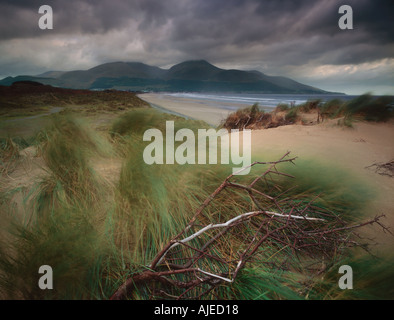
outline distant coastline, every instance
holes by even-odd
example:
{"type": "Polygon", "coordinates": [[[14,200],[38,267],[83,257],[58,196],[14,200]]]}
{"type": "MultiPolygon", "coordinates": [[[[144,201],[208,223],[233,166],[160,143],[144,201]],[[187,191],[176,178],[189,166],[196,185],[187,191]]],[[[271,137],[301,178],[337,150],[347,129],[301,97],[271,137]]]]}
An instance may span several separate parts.
{"type": "Polygon", "coordinates": [[[256,103],[263,109],[267,109],[267,111],[274,108],[279,104],[283,103],[291,105],[292,103],[296,105],[304,103],[310,100],[320,100],[323,102],[334,99],[339,99],[347,101],[357,97],[357,95],[335,94],[272,94],[250,93],[224,92],[225,93],[181,92],[165,92],[159,94],[175,97],[196,100],[209,105],[221,108],[233,110],[234,111],[238,109],[239,105],[250,106],[256,103]]]}

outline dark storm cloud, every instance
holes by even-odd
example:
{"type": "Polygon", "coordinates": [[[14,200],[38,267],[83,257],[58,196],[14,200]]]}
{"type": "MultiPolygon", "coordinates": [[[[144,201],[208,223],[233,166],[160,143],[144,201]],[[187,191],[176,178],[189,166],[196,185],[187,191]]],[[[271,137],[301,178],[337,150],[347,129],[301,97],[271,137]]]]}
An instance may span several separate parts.
{"type": "Polygon", "coordinates": [[[38,20],[40,16],[37,9],[44,3],[52,7],[54,14],[54,29],[50,31],[54,34],[75,33],[98,33],[107,31],[113,28],[120,28],[124,22],[133,17],[133,7],[131,3],[126,1],[86,0],[88,1],[72,0],[65,1],[57,0],[50,0],[48,1],[36,0],[30,1],[0,1],[0,10],[2,17],[0,21],[0,39],[4,39],[32,37],[39,37],[43,35],[41,30],[38,27],[38,20]]]}
{"type": "MultiPolygon", "coordinates": [[[[267,0],[263,1],[253,0],[211,0],[207,1],[175,0],[160,1],[154,0],[136,0],[132,1],[120,0],[52,0],[44,2],[53,7],[55,18],[55,27],[51,34],[78,33],[88,33],[97,34],[124,27],[131,21],[138,23],[138,31],[142,33],[148,32],[154,34],[146,40],[148,47],[155,46],[148,41],[170,41],[186,53],[195,51],[195,40],[203,51],[203,45],[220,47],[224,44],[244,47],[249,45],[274,43],[317,36],[326,41],[328,36],[332,47],[369,42],[368,44],[394,42],[393,36],[394,23],[390,16],[394,10],[394,1],[381,1],[352,0],[345,2],[353,7],[355,29],[344,37],[338,27],[338,9],[342,2],[338,0],[313,1],[305,0],[267,0]],[[165,38],[153,38],[169,20],[172,24],[172,28],[165,38]]],[[[39,37],[43,35],[37,24],[39,18],[38,9],[43,0],[15,1],[0,1],[0,40],[22,37],[39,37]]]]}
{"type": "MultiPolygon", "coordinates": [[[[224,43],[244,48],[255,45],[269,45],[279,43],[288,43],[294,46],[294,41],[298,40],[298,46],[291,51],[299,50],[299,63],[304,63],[318,54],[326,54],[331,51],[336,51],[330,59],[330,63],[339,64],[353,62],[358,63],[394,55],[394,50],[386,45],[394,43],[393,37],[394,23],[390,16],[394,8],[393,1],[346,1],[353,7],[355,30],[342,31],[338,27],[338,9],[342,3],[341,1],[269,1],[232,1],[230,5],[220,6],[223,2],[219,1],[211,1],[202,5],[197,0],[191,14],[175,20],[171,40],[178,44],[186,52],[190,46],[192,53],[197,49],[194,41],[197,39],[200,51],[204,50],[204,43],[212,49],[212,44],[219,49],[224,43]],[[386,50],[382,51],[374,46],[385,44],[386,50]],[[361,44],[368,51],[363,54],[359,51],[361,44]],[[312,38],[314,43],[313,47],[308,46],[312,38]],[[338,53],[338,49],[343,49],[343,55],[338,53]]],[[[284,54],[278,52],[272,54],[284,54]]]]}
{"type": "MultiPolygon", "coordinates": [[[[80,67],[91,66],[114,59],[127,61],[134,60],[167,66],[189,59],[206,59],[218,65],[253,68],[276,75],[289,68],[308,65],[312,71],[313,66],[328,65],[364,64],[387,58],[394,58],[394,24],[391,16],[394,11],[394,0],[323,0],[319,1],[301,0],[120,0],[17,0],[0,0],[0,70],[10,72],[18,64],[12,56],[24,56],[21,41],[42,43],[43,53],[47,60],[44,68],[57,69],[56,65],[62,66],[73,61],[80,67]],[[45,3],[52,6],[54,13],[54,30],[43,31],[38,28],[38,7],[45,3]],[[343,4],[352,5],[354,17],[354,30],[340,30],[338,26],[338,8],[343,4]],[[57,56],[48,54],[52,50],[57,52],[57,56]]],[[[34,57],[30,64],[43,65],[43,58],[34,57]]],[[[23,65],[28,65],[30,60],[26,59],[23,65]]]]}

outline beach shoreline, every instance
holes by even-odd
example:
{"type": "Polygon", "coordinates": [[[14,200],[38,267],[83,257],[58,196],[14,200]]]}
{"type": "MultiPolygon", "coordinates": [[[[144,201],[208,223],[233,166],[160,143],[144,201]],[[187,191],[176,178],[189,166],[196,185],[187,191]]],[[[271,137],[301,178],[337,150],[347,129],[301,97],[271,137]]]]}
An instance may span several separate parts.
{"type": "MultiPolygon", "coordinates": [[[[141,99],[149,103],[152,107],[165,109],[174,114],[186,117],[187,118],[204,121],[213,126],[219,126],[222,121],[233,111],[211,106],[203,100],[195,99],[191,99],[180,97],[176,97],[159,93],[145,93],[136,95],[141,99]]],[[[233,105],[240,108],[243,107],[247,107],[247,105],[237,104],[233,105]]]]}

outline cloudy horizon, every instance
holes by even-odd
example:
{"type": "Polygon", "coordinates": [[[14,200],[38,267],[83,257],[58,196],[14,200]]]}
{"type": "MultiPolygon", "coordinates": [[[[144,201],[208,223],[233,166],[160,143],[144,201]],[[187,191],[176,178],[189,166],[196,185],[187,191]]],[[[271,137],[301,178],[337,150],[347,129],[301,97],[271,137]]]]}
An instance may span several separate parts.
{"type": "Polygon", "coordinates": [[[66,1],[10,0],[0,0],[0,79],[8,76],[41,74],[47,71],[66,71],[91,68],[103,63],[118,61],[136,61],[165,68],[187,60],[204,59],[219,67],[227,69],[257,70],[269,75],[286,76],[302,83],[326,90],[356,94],[371,92],[375,94],[394,94],[394,42],[392,14],[394,7],[393,1],[353,0],[349,1],[331,0],[307,1],[241,0],[168,0],[164,1],[150,0],[70,0],[66,1]],[[38,25],[38,8],[44,4],[52,5],[54,16],[54,30],[39,30],[38,25]],[[353,9],[354,30],[341,30],[338,26],[339,15],[338,10],[342,4],[349,4],[353,9]]]}

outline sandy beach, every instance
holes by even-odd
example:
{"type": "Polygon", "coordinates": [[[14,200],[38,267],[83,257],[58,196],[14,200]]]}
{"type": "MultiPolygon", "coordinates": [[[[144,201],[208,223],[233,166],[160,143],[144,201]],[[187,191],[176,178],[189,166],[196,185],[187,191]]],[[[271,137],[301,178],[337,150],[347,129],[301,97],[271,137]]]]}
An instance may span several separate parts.
{"type": "MultiPolygon", "coordinates": [[[[271,161],[288,151],[301,159],[314,159],[324,166],[342,169],[358,179],[362,183],[367,185],[375,192],[375,196],[369,203],[370,218],[382,213],[386,215],[385,223],[394,229],[394,179],[389,177],[378,174],[373,170],[366,168],[375,163],[385,163],[394,159],[394,123],[377,123],[355,122],[352,129],[337,125],[337,120],[330,120],[318,125],[307,126],[301,125],[290,125],[262,130],[253,130],[252,135],[252,153],[262,161],[271,161]]],[[[185,115],[194,119],[203,120],[213,125],[217,125],[230,111],[207,106],[203,102],[157,94],[144,94],[139,97],[148,102],[177,113],[185,115]]],[[[390,246],[394,243],[393,238],[385,235],[378,235],[379,240],[390,246]]]]}
{"type": "MultiPolygon", "coordinates": [[[[226,118],[228,114],[232,112],[231,110],[222,109],[210,106],[204,100],[190,99],[184,98],[171,96],[163,94],[149,93],[137,95],[142,99],[149,103],[154,107],[167,109],[173,113],[183,115],[189,118],[198,120],[202,120],[213,126],[218,126],[222,120],[226,118]]],[[[239,107],[247,107],[244,105],[238,104],[240,105],[233,104],[239,107]]]]}

